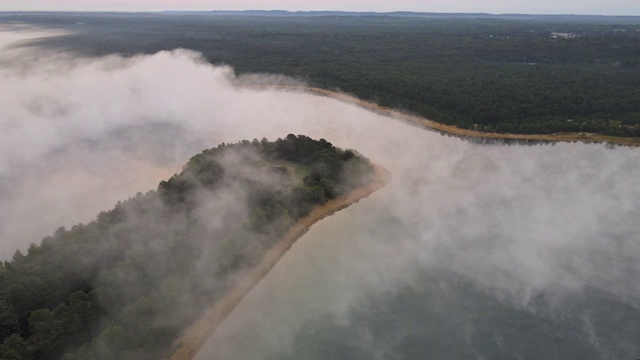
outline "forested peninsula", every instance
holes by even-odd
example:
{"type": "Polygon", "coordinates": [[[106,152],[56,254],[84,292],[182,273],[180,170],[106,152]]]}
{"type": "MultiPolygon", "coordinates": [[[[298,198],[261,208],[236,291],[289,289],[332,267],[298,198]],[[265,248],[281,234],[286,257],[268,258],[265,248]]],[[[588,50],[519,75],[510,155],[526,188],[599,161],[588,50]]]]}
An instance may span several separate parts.
{"type": "Polygon", "coordinates": [[[327,141],[292,134],[272,142],[265,139],[218,145],[191,158],[180,173],[160,183],[157,189],[117,203],[113,209],[99,213],[94,221],[67,229],[61,227],[39,244],[32,244],[26,253],[17,250],[12,259],[0,264],[0,358],[5,360],[74,359],[158,359],[172,355],[171,347],[188,326],[203,316],[210,306],[234,291],[257,271],[263,277],[284,253],[276,245],[288,247],[310,226],[309,219],[318,219],[340,209],[382,187],[376,167],[356,151],[339,149],[327,141]]]}

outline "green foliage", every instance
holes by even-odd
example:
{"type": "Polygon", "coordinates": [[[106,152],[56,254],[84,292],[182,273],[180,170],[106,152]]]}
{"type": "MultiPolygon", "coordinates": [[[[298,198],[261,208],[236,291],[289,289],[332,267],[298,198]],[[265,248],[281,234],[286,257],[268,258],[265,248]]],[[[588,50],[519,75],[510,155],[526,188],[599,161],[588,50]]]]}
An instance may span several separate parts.
{"type": "Polygon", "coordinates": [[[26,360],[32,358],[29,351],[27,342],[18,334],[12,334],[4,339],[3,343],[0,346],[0,358],[8,360],[26,360]]]}
{"type": "Polygon", "coordinates": [[[113,210],[99,213],[91,223],[66,229],[61,227],[39,245],[32,244],[25,255],[18,250],[11,261],[5,261],[0,270],[0,359],[48,359],[82,360],[123,359],[149,360],[162,358],[183,327],[198,317],[203,310],[235,283],[239,271],[256,264],[262,256],[298,218],[307,214],[313,207],[369,181],[372,170],[367,160],[353,152],[336,148],[328,142],[290,134],[286,138],[270,142],[265,139],[229,144],[206,150],[190,159],[182,172],[159,184],[158,189],[117,203],[113,210]]]}
{"type": "Polygon", "coordinates": [[[54,312],[48,309],[40,309],[32,312],[28,318],[29,330],[32,336],[31,339],[33,345],[36,353],[45,358],[53,358],[57,356],[62,349],[62,345],[59,341],[63,334],[63,326],[62,322],[54,312]]]}
{"type": "Polygon", "coordinates": [[[16,20],[70,28],[70,35],[47,40],[45,45],[62,47],[90,55],[154,53],[161,50],[184,48],[200,51],[211,63],[232,65],[238,73],[280,73],[304,80],[314,85],[330,89],[339,89],[385,106],[406,110],[447,124],[489,131],[527,133],[582,132],[611,132],[625,136],[640,136],[640,126],[636,120],[640,109],[640,53],[636,50],[640,36],[638,18],[592,17],[502,17],[472,18],[369,16],[268,17],[187,15],[82,15],[93,26],[79,27],[74,23],[78,20],[64,15],[30,16],[26,14],[9,16],[7,21],[16,20]],[[577,34],[575,39],[550,39],[551,31],[577,34]]]}

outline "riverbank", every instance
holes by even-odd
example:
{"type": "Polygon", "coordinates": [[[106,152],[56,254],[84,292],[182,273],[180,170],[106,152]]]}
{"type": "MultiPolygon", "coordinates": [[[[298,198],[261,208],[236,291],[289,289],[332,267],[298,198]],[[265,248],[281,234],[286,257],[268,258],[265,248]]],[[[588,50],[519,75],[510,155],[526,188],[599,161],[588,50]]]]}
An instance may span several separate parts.
{"type": "Polygon", "coordinates": [[[444,124],[425,118],[404,113],[363,100],[347,94],[337,92],[314,87],[296,86],[275,86],[271,87],[266,86],[257,88],[269,88],[280,89],[288,91],[299,91],[329,97],[344,102],[353,104],[375,112],[379,114],[401,120],[433,130],[443,133],[464,138],[471,138],[491,140],[519,141],[532,142],[582,142],[605,143],[615,145],[640,147],[640,138],[634,137],[625,137],[609,136],[592,133],[568,133],[546,134],[524,134],[502,133],[483,132],[470,129],[464,129],[451,125],[444,124]]]}
{"type": "Polygon", "coordinates": [[[345,208],[367,197],[387,184],[390,180],[391,176],[389,172],[381,166],[372,163],[375,171],[375,178],[371,184],[354,190],[345,196],[330,200],[324,204],[313,209],[309,215],[298,220],[288,231],[265,255],[260,263],[253,269],[231,290],[222,298],[212,305],[200,319],[185,331],[181,337],[175,342],[173,347],[175,350],[168,360],[190,360],[194,358],[202,347],[213,333],[244,298],[271,270],[298,239],[304,235],[314,223],[345,208]]]}

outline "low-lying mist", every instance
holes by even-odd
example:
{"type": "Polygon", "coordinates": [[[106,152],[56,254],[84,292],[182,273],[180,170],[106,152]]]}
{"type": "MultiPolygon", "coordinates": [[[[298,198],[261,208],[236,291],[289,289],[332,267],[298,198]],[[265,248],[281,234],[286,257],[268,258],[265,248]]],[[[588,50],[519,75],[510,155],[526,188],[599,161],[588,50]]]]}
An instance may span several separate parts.
{"type": "MultiPolygon", "coordinates": [[[[192,51],[178,50],[137,57],[84,58],[9,45],[17,39],[15,31],[0,33],[0,199],[0,257],[5,259],[60,227],[92,220],[99,211],[111,208],[115,202],[152,188],[179,170],[192,155],[223,142],[266,137],[272,139],[291,133],[326,139],[337,146],[355,149],[392,172],[393,181],[378,193],[315,225],[224,323],[199,358],[252,359],[302,358],[339,359],[475,358],[628,358],[640,356],[640,288],[637,283],[640,273],[640,186],[640,149],[573,143],[531,146],[478,145],[425,130],[332,99],[274,89],[242,87],[230,67],[213,67],[192,51]]],[[[252,84],[283,80],[253,76],[252,84]]]]}

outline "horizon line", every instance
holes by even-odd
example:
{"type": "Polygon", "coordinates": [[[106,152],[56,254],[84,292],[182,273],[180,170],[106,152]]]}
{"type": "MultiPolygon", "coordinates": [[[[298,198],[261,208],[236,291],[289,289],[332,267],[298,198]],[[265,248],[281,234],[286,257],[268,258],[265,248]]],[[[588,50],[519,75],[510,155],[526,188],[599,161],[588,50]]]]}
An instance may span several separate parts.
{"type": "Polygon", "coordinates": [[[418,11],[406,10],[384,11],[360,11],[338,10],[295,10],[273,9],[267,10],[261,9],[228,10],[224,9],[202,10],[178,10],[174,9],[154,10],[35,10],[31,9],[19,10],[0,10],[0,14],[5,13],[100,13],[105,14],[109,13],[122,14],[130,13],[149,14],[178,13],[201,13],[205,14],[219,12],[235,13],[252,12],[275,13],[287,13],[291,14],[306,13],[332,13],[355,14],[379,14],[379,15],[404,13],[409,14],[457,15],[474,15],[497,16],[587,16],[610,17],[640,17],[640,14],[636,15],[620,14],[590,14],[568,13],[502,13],[480,12],[440,12],[418,11]]]}

